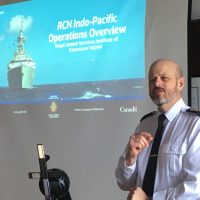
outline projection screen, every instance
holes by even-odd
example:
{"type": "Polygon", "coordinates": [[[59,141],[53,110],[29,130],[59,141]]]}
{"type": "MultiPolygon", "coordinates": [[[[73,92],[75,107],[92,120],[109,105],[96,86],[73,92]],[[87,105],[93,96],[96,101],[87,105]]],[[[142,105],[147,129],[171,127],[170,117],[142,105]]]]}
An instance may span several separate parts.
{"type": "MultiPolygon", "coordinates": [[[[61,1],[34,0],[24,2],[0,6],[0,109],[0,131],[1,135],[0,146],[1,171],[0,194],[0,200],[17,199],[45,199],[38,188],[38,180],[30,180],[27,173],[39,170],[36,146],[38,144],[44,144],[45,151],[51,158],[48,162],[48,168],[60,168],[68,174],[71,182],[69,191],[73,199],[114,199],[118,200],[126,199],[127,193],[119,189],[116,183],[114,173],[118,158],[123,151],[130,135],[134,130],[140,118],[145,114],[156,109],[148,97],[147,84],[147,73],[149,64],[159,57],[173,59],[183,67],[184,74],[187,78],[187,17],[188,1],[178,0],[156,0],[106,1],[75,1],[69,2],[61,1]]],[[[184,94],[185,102],[187,94],[187,87],[184,94]]]]}

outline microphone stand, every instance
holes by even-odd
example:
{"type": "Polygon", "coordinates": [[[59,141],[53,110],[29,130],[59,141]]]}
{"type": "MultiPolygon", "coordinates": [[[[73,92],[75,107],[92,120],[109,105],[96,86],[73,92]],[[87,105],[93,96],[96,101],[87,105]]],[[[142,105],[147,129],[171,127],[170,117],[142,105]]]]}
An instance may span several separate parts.
{"type": "Polygon", "coordinates": [[[38,157],[40,169],[40,178],[41,178],[43,183],[44,191],[45,200],[54,200],[51,197],[50,188],[48,176],[47,169],[47,163],[45,157],[44,151],[44,147],[43,144],[39,144],[37,145],[38,157]]]}

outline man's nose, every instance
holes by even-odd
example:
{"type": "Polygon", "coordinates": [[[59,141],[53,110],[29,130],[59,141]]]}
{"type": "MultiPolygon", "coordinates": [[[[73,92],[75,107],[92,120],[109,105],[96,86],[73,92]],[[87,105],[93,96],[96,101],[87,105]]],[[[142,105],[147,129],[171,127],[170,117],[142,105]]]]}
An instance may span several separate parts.
{"type": "Polygon", "coordinates": [[[162,83],[161,79],[160,78],[156,78],[155,82],[155,86],[158,87],[160,87],[162,83]]]}

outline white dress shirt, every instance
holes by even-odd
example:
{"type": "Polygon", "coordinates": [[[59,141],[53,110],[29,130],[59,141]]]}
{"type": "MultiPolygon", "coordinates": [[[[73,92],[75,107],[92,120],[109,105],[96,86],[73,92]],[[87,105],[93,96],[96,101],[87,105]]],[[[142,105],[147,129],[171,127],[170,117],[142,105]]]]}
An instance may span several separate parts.
{"type": "MultiPolygon", "coordinates": [[[[167,119],[165,120],[166,126],[163,135],[159,150],[157,164],[153,200],[200,200],[200,117],[197,113],[185,111],[189,108],[185,104],[181,98],[169,111],[165,113],[167,119]]],[[[129,167],[125,165],[125,156],[126,150],[119,160],[119,162],[115,172],[119,187],[124,190],[129,190],[136,187],[142,187],[143,180],[149,155],[151,149],[152,141],[149,148],[145,148],[139,155],[135,163],[129,167]]],[[[136,129],[135,133],[143,131],[148,132],[154,135],[156,131],[159,112],[157,112],[150,116],[149,116],[142,120],[136,129]]]]}

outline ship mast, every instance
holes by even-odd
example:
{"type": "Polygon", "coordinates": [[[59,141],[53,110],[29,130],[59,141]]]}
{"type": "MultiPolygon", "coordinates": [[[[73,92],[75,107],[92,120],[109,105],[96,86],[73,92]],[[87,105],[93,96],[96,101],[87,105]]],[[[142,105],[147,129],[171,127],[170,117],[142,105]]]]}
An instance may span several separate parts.
{"type": "Polygon", "coordinates": [[[26,55],[24,46],[25,42],[25,38],[23,34],[23,22],[22,20],[21,24],[18,37],[17,38],[17,47],[16,51],[14,55],[14,60],[17,60],[22,57],[25,57],[25,53],[26,55]]]}

